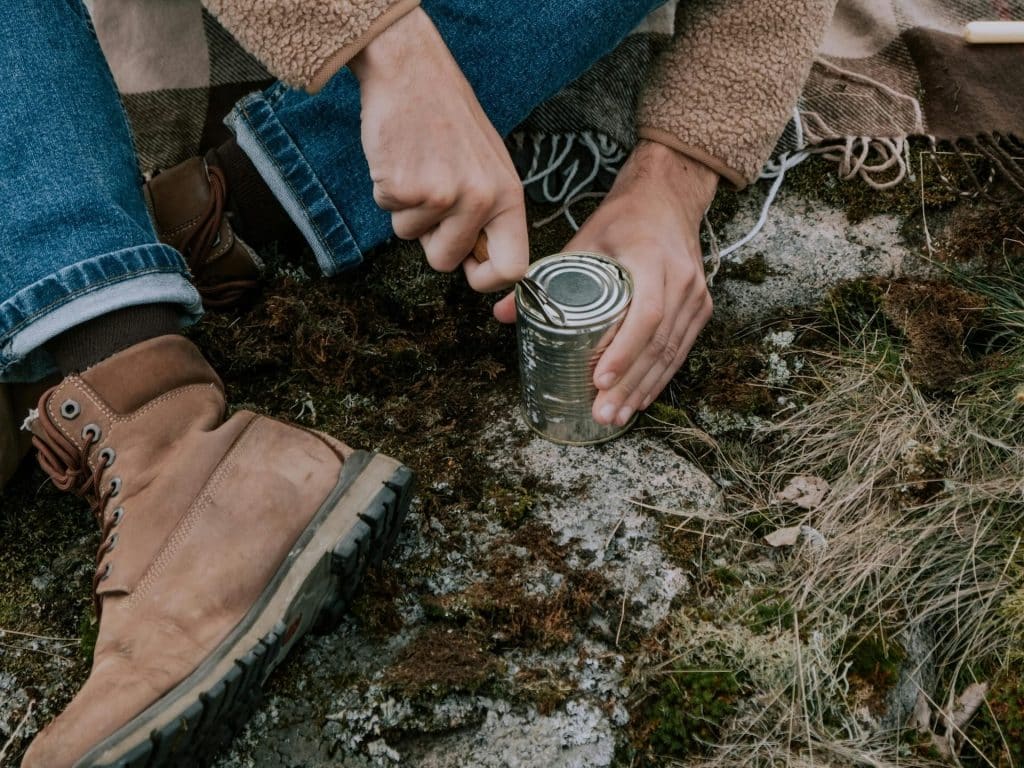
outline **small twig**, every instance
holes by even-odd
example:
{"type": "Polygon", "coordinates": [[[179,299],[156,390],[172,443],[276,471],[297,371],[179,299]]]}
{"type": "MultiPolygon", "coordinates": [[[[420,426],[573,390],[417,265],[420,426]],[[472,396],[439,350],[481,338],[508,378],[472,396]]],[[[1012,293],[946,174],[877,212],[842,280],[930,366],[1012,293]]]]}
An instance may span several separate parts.
{"type": "Polygon", "coordinates": [[[30,700],[23,716],[0,751],[0,764],[3,764],[9,748],[13,745],[22,729],[34,710],[34,700],[30,700]]]}
{"type": "Polygon", "coordinates": [[[923,227],[927,249],[929,257],[933,257],[933,251],[932,240],[928,224],[925,197],[924,172],[923,153],[919,155],[919,165],[921,193],[921,204],[923,227]]]}
{"type": "Polygon", "coordinates": [[[607,553],[608,549],[625,519],[626,513],[623,514],[616,523],[606,541],[602,550],[603,553],[607,553]]]}
{"type": "Polygon", "coordinates": [[[628,596],[628,592],[624,588],[620,616],[615,641],[615,645],[618,649],[626,611],[626,604],[628,596]]]}
{"type": "Polygon", "coordinates": [[[8,634],[35,639],[48,641],[63,642],[70,644],[77,644],[81,640],[77,638],[71,638],[51,636],[47,636],[9,629],[4,628],[0,628],[0,637],[8,634]]]}
{"type": "Polygon", "coordinates": [[[734,522],[726,516],[722,515],[707,514],[698,512],[685,512],[643,502],[633,499],[629,499],[631,503],[645,510],[682,518],[687,520],[696,519],[702,520],[706,522],[734,522]]]}
{"type": "Polygon", "coordinates": [[[0,647],[6,648],[18,651],[43,654],[52,656],[59,659],[68,660],[69,657],[56,652],[40,649],[36,649],[0,642],[0,647]]]}

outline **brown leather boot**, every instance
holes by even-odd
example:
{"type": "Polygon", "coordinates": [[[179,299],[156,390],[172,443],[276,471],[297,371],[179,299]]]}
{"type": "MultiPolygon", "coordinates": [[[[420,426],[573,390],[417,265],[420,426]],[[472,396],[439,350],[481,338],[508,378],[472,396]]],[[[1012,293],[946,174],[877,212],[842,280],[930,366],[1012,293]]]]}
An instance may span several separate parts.
{"type": "Polygon", "coordinates": [[[144,194],[160,240],[180,251],[187,262],[205,306],[210,309],[223,309],[249,301],[258,290],[263,264],[260,258],[233,230],[226,214],[227,189],[224,174],[219,168],[208,166],[203,158],[195,157],[158,174],[144,186],[144,194]]]}
{"type": "Polygon", "coordinates": [[[263,682],[307,629],[332,626],[347,605],[366,566],[391,546],[407,508],[412,474],[392,458],[352,449],[330,437],[242,411],[225,420],[225,399],[220,380],[193,345],[182,337],[168,336],[137,344],[79,375],[70,376],[42,398],[33,428],[42,466],[58,486],[88,499],[103,530],[94,583],[100,625],[91,674],[76,698],[33,742],[22,764],[33,768],[104,766],[191,766],[204,763],[247,717],[263,682]]]}
{"type": "Polygon", "coordinates": [[[33,384],[0,384],[0,492],[31,450],[31,434],[21,429],[30,408],[34,407],[42,393],[51,387],[55,382],[51,380],[33,384]]]}

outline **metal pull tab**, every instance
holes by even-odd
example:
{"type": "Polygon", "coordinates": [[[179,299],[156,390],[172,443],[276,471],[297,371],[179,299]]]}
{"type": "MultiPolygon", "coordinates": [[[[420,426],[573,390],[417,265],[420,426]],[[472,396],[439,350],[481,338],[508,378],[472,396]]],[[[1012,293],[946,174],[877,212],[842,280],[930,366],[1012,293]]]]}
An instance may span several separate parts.
{"type": "MultiPolygon", "coordinates": [[[[552,325],[565,326],[567,321],[564,314],[558,306],[550,298],[540,285],[530,278],[524,277],[519,283],[524,293],[530,300],[533,305],[547,320],[552,325]]],[[[480,264],[489,260],[488,239],[486,233],[481,232],[471,254],[480,264]]]]}
{"type": "Polygon", "coordinates": [[[566,317],[559,307],[554,303],[539,284],[531,278],[525,277],[519,283],[525,296],[529,298],[534,307],[545,317],[551,325],[566,326],[566,317]]]}

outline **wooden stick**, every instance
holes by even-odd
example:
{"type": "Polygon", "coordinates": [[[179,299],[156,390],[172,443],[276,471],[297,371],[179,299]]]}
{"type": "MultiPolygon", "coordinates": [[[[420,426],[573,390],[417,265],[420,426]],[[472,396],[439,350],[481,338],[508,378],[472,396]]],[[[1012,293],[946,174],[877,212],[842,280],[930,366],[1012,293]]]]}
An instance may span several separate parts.
{"type": "Polygon", "coordinates": [[[968,24],[965,29],[965,37],[968,42],[974,44],[1024,44],[1024,21],[976,21],[968,24]]]}
{"type": "Polygon", "coordinates": [[[489,260],[488,239],[486,232],[481,232],[472,251],[472,256],[480,263],[484,263],[489,260]]]}

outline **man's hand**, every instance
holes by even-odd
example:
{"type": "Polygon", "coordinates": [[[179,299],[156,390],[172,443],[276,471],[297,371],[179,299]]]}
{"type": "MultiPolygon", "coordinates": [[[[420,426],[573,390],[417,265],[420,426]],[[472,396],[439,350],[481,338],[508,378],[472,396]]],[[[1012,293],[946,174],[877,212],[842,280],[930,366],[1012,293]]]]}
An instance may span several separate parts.
{"type": "Polygon", "coordinates": [[[450,272],[462,265],[470,285],[479,292],[499,291],[523,277],[529,258],[524,196],[521,184],[507,149],[478,102],[473,91],[427,14],[418,8],[395,23],[350,62],[350,69],[360,82],[362,105],[362,141],[374,184],[374,199],[385,210],[391,212],[394,231],[400,239],[419,239],[434,270],[450,272]],[[482,230],[487,234],[491,259],[482,264],[468,257],[482,230]]]}
{"type": "MultiPolygon", "coordinates": [[[[615,258],[628,268],[634,278],[634,298],[622,326],[596,366],[594,380],[599,391],[592,415],[598,423],[625,425],[635,412],[649,406],[679,369],[713,310],[705,278],[699,236],[700,222],[717,189],[718,176],[708,168],[660,144],[642,141],[621,171],[611,192],[564,250],[596,252],[615,258]]],[[[495,316],[504,323],[515,320],[514,296],[507,296],[495,306],[495,316]]]]}

